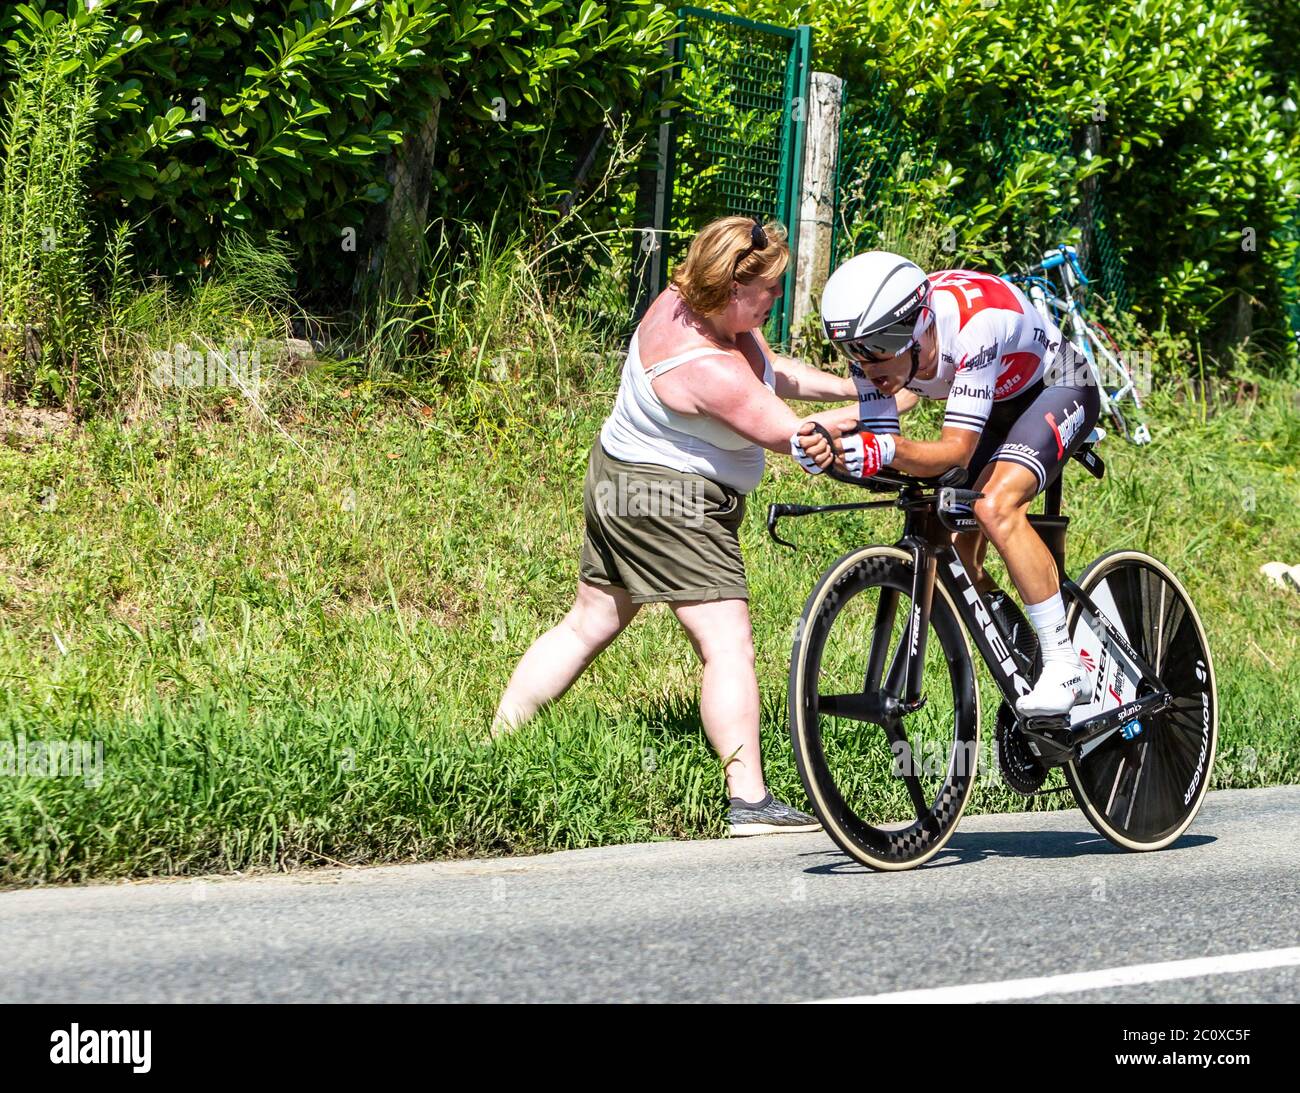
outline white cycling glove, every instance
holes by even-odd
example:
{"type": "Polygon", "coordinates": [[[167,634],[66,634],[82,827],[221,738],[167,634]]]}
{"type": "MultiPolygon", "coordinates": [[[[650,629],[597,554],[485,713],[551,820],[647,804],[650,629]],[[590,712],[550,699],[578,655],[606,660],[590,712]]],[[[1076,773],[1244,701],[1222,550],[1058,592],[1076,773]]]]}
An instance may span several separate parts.
{"type": "Polygon", "coordinates": [[[862,431],[842,438],[841,442],[844,452],[845,466],[849,474],[858,477],[870,477],[893,461],[895,451],[895,438],[889,434],[878,434],[862,431]]]}
{"type": "Polygon", "coordinates": [[[801,434],[797,431],[791,438],[791,454],[798,461],[805,471],[811,474],[819,474],[823,472],[823,468],[818,465],[813,458],[806,453],[800,442],[801,434]]]}

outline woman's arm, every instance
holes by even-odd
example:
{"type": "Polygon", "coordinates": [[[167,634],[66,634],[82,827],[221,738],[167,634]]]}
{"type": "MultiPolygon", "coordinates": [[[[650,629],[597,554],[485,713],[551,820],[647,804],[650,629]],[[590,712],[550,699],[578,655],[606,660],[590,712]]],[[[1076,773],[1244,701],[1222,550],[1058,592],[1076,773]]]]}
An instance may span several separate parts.
{"type": "Polygon", "coordinates": [[[760,380],[746,362],[740,359],[721,355],[699,359],[680,366],[690,370],[689,379],[694,411],[714,418],[744,438],[767,449],[789,455],[791,437],[799,427],[800,420],[789,407],[760,380]]]}
{"type": "Polygon", "coordinates": [[[809,365],[797,359],[776,353],[769,346],[760,330],[756,329],[751,332],[763,352],[771,359],[775,381],[775,393],[779,398],[806,401],[828,401],[856,398],[856,393],[851,378],[846,375],[841,377],[809,365]]]}
{"type": "Polygon", "coordinates": [[[776,395],[783,398],[805,401],[826,401],[857,398],[851,377],[834,375],[795,359],[778,354],[772,357],[776,395]]]}

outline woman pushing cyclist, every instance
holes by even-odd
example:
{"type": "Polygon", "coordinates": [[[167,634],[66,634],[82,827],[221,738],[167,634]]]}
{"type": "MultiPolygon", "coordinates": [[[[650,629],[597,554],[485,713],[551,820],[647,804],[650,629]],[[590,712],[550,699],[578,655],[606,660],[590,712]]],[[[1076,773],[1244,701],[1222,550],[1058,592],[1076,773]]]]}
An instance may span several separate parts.
{"type": "MultiPolygon", "coordinates": [[[[732,835],[815,829],[817,820],[774,799],[765,784],[759,754],[759,699],[745,569],[738,538],[746,497],[763,475],[766,450],[792,455],[790,437],[802,421],[782,399],[828,401],[854,398],[856,387],[847,379],[772,352],[760,331],[781,294],[789,254],[782,227],[731,216],[709,224],[695,236],[669,287],[652,302],[631,340],[615,405],[591,447],[584,489],[585,534],[574,604],[561,622],[536,640],[519,662],[498,705],[493,735],[510,730],[562,695],[593,660],[629,625],[643,603],[667,602],[702,662],[700,715],[707,737],[725,764],[732,835]]],[[[808,419],[843,418],[843,408],[808,419]]]]}

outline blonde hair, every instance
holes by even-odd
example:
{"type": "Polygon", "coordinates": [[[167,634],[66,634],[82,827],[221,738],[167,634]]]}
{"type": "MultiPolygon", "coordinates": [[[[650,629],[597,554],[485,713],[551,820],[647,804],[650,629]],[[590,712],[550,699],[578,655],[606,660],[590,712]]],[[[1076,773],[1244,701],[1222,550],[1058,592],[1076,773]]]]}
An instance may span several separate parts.
{"type": "Polygon", "coordinates": [[[751,244],[754,219],[732,215],[713,221],[698,232],[690,243],[686,257],[673,271],[672,282],[693,312],[701,316],[714,315],[724,310],[729,302],[733,280],[747,284],[759,278],[774,279],[785,273],[789,260],[786,228],[777,221],[769,221],[763,226],[768,242],[764,248],[752,250],[736,267],[736,260],[751,244]]]}

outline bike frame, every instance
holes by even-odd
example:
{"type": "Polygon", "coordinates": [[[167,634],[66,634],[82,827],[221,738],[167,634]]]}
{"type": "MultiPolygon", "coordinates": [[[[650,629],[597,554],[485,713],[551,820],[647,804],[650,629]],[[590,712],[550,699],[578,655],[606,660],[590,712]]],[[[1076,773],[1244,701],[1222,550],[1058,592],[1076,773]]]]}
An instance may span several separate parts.
{"type": "MultiPolygon", "coordinates": [[[[1011,280],[1022,284],[1031,301],[1044,319],[1059,324],[1062,316],[1069,326],[1068,335],[1076,350],[1088,360],[1101,395],[1103,413],[1110,413],[1111,403],[1118,403],[1127,396],[1131,397],[1137,410],[1143,409],[1134,378],[1127,367],[1101,340],[1088,322],[1084,305],[1075,297],[1075,286],[1089,284],[1073,247],[1063,245],[1045,253],[1041,263],[1027,274],[1010,276],[1011,280]],[[1113,395],[1108,394],[1103,384],[1097,360],[1098,353],[1124,381],[1113,395]],[[1063,296],[1056,295],[1056,287],[1045,275],[1053,269],[1059,269],[1063,296]]],[[[1133,442],[1141,444],[1150,442],[1149,431],[1144,423],[1139,423],[1133,431],[1133,442]]]]}
{"type": "MultiPolygon", "coordinates": [[[[905,705],[918,701],[924,658],[924,636],[928,631],[934,580],[940,580],[1007,703],[1014,711],[1016,700],[1031,689],[1011,653],[1011,639],[976,588],[962,560],[944,532],[948,531],[936,513],[913,512],[897,545],[913,554],[913,633],[919,632],[920,640],[913,639],[907,657],[905,705]]],[[[1100,627],[1113,647],[1129,661],[1151,692],[1143,697],[1069,727],[1067,718],[1031,720],[1024,726],[1028,735],[1044,738],[1049,748],[1069,753],[1069,758],[1078,758],[1084,750],[1133,720],[1158,714],[1171,706],[1173,697],[1163,688],[1155,671],[1077,585],[1066,577],[1062,582],[1062,595],[1079,603],[1090,626],[1100,627]]],[[[872,639],[888,641],[889,634],[877,632],[872,639]]]]}
{"type": "MultiPolygon", "coordinates": [[[[898,646],[886,678],[882,679],[897,603],[897,592],[880,596],[862,697],[824,710],[881,724],[892,738],[901,736],[901,717],[923,706],[922,679],[935,581],[943,586],[1008,705],[1014,710],[1017,699],[1031,689],[1011,653],[1011,640],[976,588],[953,544],[951,533],[978,529],[968,507],[980,494],[941,485],[936,490],[906,483],[896,499],[822,506],[774,505],[769,508],[768,530],[776,541],[775,525],[780,516],[897,506],[905,511],[904,530],[895,545],[912,556],[911,610],[907,632],[909,639],[898,646]]],[[[1076,759],[1129,722],[1168,710],[1174,701],[1155,671],[1078,585],[1064,575],[1065,530],[1069,519],[1060,514],[1061,480],[1059,474],[1044,495],[1044,513],[1028,516],[1055,558],[1064,597],[1078,603],[1089,626],[1104,636],[1140,675],[1148,694],[1071,726],[1067,717],[1024,720],[1022,727],[1034,752],[1055,762],[1076,759]]],[[[1091,468],[1090,450],[1075,456],[1091,468]]]]}

